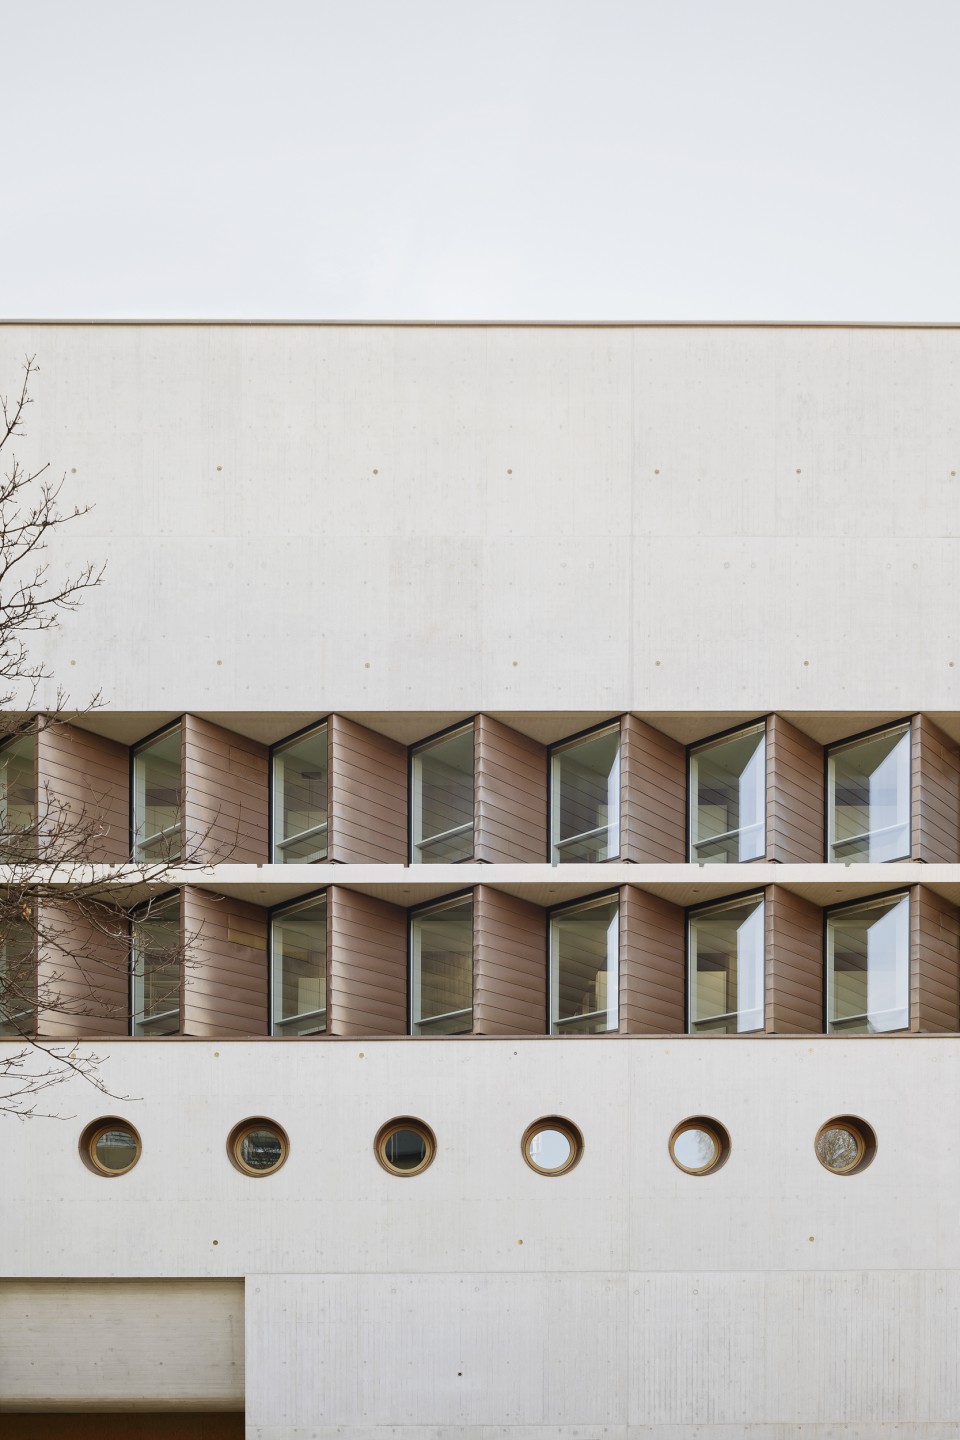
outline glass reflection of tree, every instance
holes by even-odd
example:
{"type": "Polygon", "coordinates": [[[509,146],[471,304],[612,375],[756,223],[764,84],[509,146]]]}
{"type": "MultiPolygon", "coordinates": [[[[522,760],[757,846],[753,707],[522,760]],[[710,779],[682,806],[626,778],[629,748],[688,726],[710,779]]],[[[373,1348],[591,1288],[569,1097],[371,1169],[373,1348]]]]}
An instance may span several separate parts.
{"type": "Polygon", "coordinates": [[[818,1139],[817,1144],[818,1155],[824,1165],[831,1169],[842,1170],[850,1168],[858,1158],[859,1146],[855,1135],[848,1129],[838,1126],[833,1126],[823,1132],[818,1139]]]}

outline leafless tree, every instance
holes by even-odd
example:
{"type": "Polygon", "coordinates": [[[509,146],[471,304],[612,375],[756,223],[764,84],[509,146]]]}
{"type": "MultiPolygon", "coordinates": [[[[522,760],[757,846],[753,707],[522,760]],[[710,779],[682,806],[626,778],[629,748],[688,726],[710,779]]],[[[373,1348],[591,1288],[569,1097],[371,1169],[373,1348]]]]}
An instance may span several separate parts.
{"type": "Polygon", "coordinates": [[[184,935],[180,926],[156,924],[158,891],[191,856],[172,849],[154,851],[151,859],[109,866],[91,864],[103,838],[102,809],[94,802],[79,808],[34,781],[33,748],[41,731],[98,708],[100,696],[91,697],[79,713],[59,690],[52,710],[33,713],[40,683],[55,678],[31,650],[31,638],[58,625],[62,613],[76,609],[88,591],[102,584],[104,565],[90,560],[73,573],[61,574],[50,563],[49,542],[91,507],[63,501],[67,475],[54,479],[47,463],[35,469],[22,465],[13,448],[23,435],[38,367],[33,356],[24,362],[22,383],[15,399],[0,398],[0,448],[5,466],[0,484],[0,978],[0,1035],[15,1039],[0,1045],[0,1111],[24,1117],[41,1113],[38,1096],[76,1073],[106,1092],[101,1056],[78,1052],[71,1030],[90,1033],[89,1017],[117,1018],[128,1014],[132,903],[139,902],[140,963],[149,968],[155,999],[167,983],[173,996],[196,937],[184,935]]]}

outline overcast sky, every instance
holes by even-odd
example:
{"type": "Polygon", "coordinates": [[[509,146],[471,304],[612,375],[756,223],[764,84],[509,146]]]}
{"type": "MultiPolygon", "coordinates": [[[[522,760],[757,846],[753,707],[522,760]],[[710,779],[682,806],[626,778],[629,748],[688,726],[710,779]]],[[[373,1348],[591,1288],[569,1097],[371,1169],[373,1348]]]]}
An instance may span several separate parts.
{"type": "Polygon", "coordinates": [[[0,68],[4,176],[0,190],[0,313],[9,317],[583,318],[960,320],[959,8],[955,0],[444,0],[4,0],[0,68]]]}

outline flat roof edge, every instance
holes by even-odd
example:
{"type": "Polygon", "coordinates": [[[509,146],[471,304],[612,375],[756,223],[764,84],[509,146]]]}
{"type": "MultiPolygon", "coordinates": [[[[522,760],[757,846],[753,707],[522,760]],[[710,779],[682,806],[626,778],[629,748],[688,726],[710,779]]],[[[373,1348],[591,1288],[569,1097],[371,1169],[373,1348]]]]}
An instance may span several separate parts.
{"type": "Polygon", "coordinates": [[[960,321],[809,320],[570,320],[482,319],[356,319],[206,318],[62,318],[0,317],[0,327],[43,326],[239,327],[387,328],[612,329],[815,329],[850,330],[960,330],[960,321]]]}

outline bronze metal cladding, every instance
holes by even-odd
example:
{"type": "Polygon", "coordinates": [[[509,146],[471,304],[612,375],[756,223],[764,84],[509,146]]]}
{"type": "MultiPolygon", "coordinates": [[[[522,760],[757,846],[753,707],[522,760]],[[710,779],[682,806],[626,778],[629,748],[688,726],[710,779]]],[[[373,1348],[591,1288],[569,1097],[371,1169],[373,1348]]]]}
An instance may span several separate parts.
{"type": "Polygon", "coordinates": [[[824,860],[824,756],[822,747],[780,716],[775,714],[768,717],[766,735],[767,813],[767,859],[783,863],[818,863],[824,860]]]}
{"type": "Polygon", "coordinates": [[[39,997],[47,999],[48,1008],[38,1012],[37,1029],[40,1037],[79,1038],[127,1035],[129,1028],[129,942],[124,912],[99,911],[78,901],[44,901],[41,927],[43,941],[38,959],[37,978],[39,997]]]}
{"type": "Polygon", "coordinates": [[[215,863],[263,864],[268,860],[268,747],[191,715],[184,715],[182,725],[185,855],[215,863]]]}
{"type": "Polygon", "coordinates": [[[957,863],[960,858],[960,748],[924,715],[914,715],[911,724],[912,780],[911,789],[911,854],[913,859],[933,863],[957,863]]]}
{"type": "Polygon", "coordinates": [[[621,722],[621,858],[627,861],[644,864],[663,863],[683,863],[686,858],[686,760],[684,746],[631,714],[625,714],[621,722]]]}
{"type": "Polygon", "coordinates": [[[914,1032],[957,1032],[960,1028],[960,914],[955,906],[925,887],[916,885],[910,891],[911,964],[910,1029],[914,1032]]]}
{"type": "Polygon", "coordinates": [[[482,885],[476,888],[474,899],[474,1033],[485,1035],[541,1035],[546,1033],[547,943],[547,920],[545,911],[539,906],[482,885]]]}
{"type": "Polygon", "coordinates": [[[327,998],[330,1034],[352,1036],[402,1035],[407,1032],[407,917],[405,908],[334,885],[327,890],[328,912],[327,998]]]}
{"type": "Polygon", "coordinates": [[[546,747],[488,716],[478,715],[475,724],[475,828],[474,855],[477,860],[492,863],[542,863],[546,852],[547,838],[547,770],[546,747]]]}
{"type": "Polygon", "coordinates": [[[85,857],[92,863],[121,863],[129,859],[129,749],[125,746],[67,723],[40,721],[37,736],[37,800],[41,817],[47,800],[67,809],[63,817],[68,823],[90,828],[90,853],[85,857]]]}
{"type": "Polygon", "coordinates": [[[182,994],[182,1033],[186,1035],[223,1036],[262,1036],[267,1034],[267,911],[261,907],[187,886],[181,893],[182,930],[186,948],[182,994]]]}
{"type": "Polygon", "coordinates": [[[329,790],[328,840],[330,861],[341,863],[407,863],[407,754],[403,745],[341,716],[331,715],[328,722],[329,790]]]}
{"type": "Polygon", "coordinates": [[[620,890],[620,1030],[632,1034],[683,1034],[685,1027],[685,914],[681,907],[646,892],[625,886],[620,890]]]}
{"type": "Polygon", "coordinates": [[[765,892],[765,967],[766,971],[765,1032],[782,1034],[824,1033],[823,1003],[824,964],[823,945],[823,920],[821,908],[779,886],[767,886],[765,892]]]}

